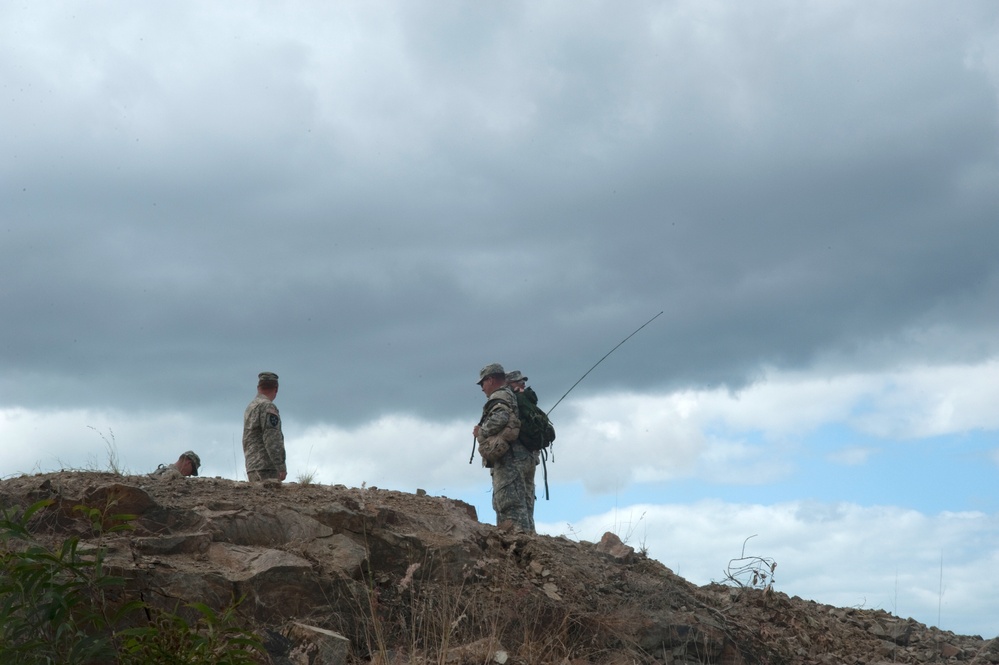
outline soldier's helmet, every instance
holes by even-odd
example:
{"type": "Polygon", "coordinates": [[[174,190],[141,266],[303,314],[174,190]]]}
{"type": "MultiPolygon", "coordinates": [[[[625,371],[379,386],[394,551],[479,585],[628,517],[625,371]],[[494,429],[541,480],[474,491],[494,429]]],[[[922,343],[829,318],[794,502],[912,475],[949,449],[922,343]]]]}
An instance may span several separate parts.
{"type": "Polygon", "coordinates": [[[193,474],[191,475],[197,476],[201,463],[200,458],[197,454],[192,451],[187,451],[181,455],[187,458],[192,462],[193,468],[193,474]]]}
{"type": "Polygon", "coordinates": [[[484,380],[490,376],[497,375],[506,375],[504,368],[499,363],[493,363],[487,365],[480,370],[479,375],[479,379],[476,383],[480,386],[484,380]]]}

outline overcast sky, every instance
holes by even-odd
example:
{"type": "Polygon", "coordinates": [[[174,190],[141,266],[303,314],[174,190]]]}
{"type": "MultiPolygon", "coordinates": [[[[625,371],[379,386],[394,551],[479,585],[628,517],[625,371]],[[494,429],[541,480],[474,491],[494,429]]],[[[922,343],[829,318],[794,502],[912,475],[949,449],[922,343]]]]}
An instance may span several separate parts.
{"type": "Polygon", "coordinates": [[[310,473],[320,482],[442,494],[474,503],[482,520],[493,522],[487,471],[468,461],[483,397],[475,383],[479,368],[493,361],[524,371],[548,409],[607,352],[658,313],[663,313],[599,364],[551,414],[559,433],[549,473],[551,500],[538,502],[538,526],[547,533],[594,541],[610,529],[699,585],[723,578],[728,561],[745,552],[777,560],[777,590],[835,605],[878,608],[964,634],[999,634],[999,257],[999,5],[994,0],[793,2],[287,2],[70,2],[0,3],[0,474],[105,467],[111,454],[133,472],[144,472],[192,447],[203,457],[203,474],[242,479],[241,418],[260,371],[278,372],[291,478],[310,473]]]}

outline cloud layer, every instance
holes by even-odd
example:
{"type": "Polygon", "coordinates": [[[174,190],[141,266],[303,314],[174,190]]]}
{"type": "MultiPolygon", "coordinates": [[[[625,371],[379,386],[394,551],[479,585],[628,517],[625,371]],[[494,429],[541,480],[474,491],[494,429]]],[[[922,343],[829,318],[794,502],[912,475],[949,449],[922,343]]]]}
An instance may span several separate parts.
{"type": "MultiPolygon", "coordinates": [[[[110,453],[140,471],[196,447],[209,474],[241,477],[240,416],[260,371],[277,371],[292,465],[324,481],[445,492],[488,507],[481,470],[465,461],[482,396],[474,385],[479,367],[497,361],[526,372],[548,408],[619,342],[660,311],[664,314],[607,357],[558,407],[553,501],[539,508],[546,523],[602,524],[613,506],[639,506],[667,533],[666,513],[686,507],[704,521],[760,506],[766,523],[795,519],[794,527],[758,544],[803,568],[790,579],[803,580],[836,559],[794,549],[818,538],[818,514],[834,511],[828,538],[856,539],[863,523],[898,519],[939,535],[917,571],[905,571],[902,552],[875,557],[878,576],[899,574],[899,611],[907,590],[932,597],[932,563],[943,548],[945,578],[968,587],[994,552],[999,274],[999,7],[989,0],[944,7],[931,2],[798,5],[769,0],[752,5],[683,0],[669,3],[325,3],[182,2],[139,8],[120,2],[0,5],[0,184],[0,424],[2,473],[103,465],[110,453]]],[[[723,558],[747,535],[741,523],[730,523],[723,558]]],[[[845,591],[885,591],[883,577],[845,591]]],[[[920,620],[932,622],[932,599],[921,599],[920,620]]],[[[655,545],[668,564],[675,550],[655,545]]]]}

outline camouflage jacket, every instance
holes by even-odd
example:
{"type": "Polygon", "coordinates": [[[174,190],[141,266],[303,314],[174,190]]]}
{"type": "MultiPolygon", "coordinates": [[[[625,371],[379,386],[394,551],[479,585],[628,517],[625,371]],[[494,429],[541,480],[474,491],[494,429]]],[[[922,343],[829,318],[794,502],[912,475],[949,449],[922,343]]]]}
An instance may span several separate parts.
{"type": "Polygon", "coordinates": [[[250,403],[244,412],[244,425],[242,443],[245,460],[246,471],[269,471],[286,472],[284,439],[282,431],[279,411],[272,401],[263,395],[258,394],[250,403]]]}
{"type": "MultiPolygon", "coordinates": [[[[509,387],[504,386],[490,394],[488,399],[483,408],[478,438],[480,442],[501,433],[506,429],[519,429],[519,419],[517,415],[517,398],[509,387]]],[[[516,439],[516,431],[511,438],[516,439]]]]}
{"type": "Polygon", "coordinates": [[[160,464],[156,470],[148,474],[151,477],[157,480],[171,480],[184,477],[180,470],[177,468],[176,464],[160,464]]]}

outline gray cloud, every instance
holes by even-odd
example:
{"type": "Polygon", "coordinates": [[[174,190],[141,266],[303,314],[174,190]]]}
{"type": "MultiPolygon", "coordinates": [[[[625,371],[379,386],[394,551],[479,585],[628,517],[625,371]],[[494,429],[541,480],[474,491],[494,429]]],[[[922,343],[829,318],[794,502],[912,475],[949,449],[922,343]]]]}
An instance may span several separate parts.
{"type": "Polygon", "coordinates": [[[6,211],[0,224],[0,300],[7,322],[0,334],[0,359],[6,400],[34,408],[103,407],[197,411],[211,418],[226,419],[262,369],[280,372],[299,419],[356,423],[393,410],[449,419],[475,408],[479,397],[472,382],[478,367],[495,359],[528,371],[552,402],[618,341],[662,309],[666,314],[615,354],[579,391],[744,384],[766,364],[795,368],[835,357],[847,365],[888,340],[887,364],[913,353],[986,357],[996,352],[994,341],[955,349],[952,339],[915,349],[905,340],[940,326],[983,332],[996,327],[997,93],[985,47],[997,10],[985,1],[946,10],[921,2],[885,14],[880,6],[727,9],[713,14],[696,5],[573,8],[529,5],[371,8],[349,5],[273,12],[264,7],[183,5],[124,15],[114,3],[75,16],[36,7],[3,10],[3,124],[1,177],[6,211]]]}

